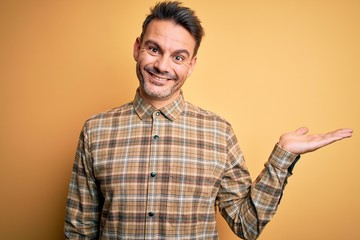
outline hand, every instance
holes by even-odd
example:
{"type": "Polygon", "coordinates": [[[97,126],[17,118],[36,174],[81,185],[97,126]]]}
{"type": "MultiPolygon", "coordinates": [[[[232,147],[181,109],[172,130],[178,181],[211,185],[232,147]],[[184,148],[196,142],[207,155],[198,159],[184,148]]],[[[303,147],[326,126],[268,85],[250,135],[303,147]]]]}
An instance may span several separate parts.
{"type": "Polygon", "coordinates": [[[286,133],[281,136],[278,145],[285,150],[298,155],[314,151],[320,148],[342,139],[352,137],[352,129],[339,129],[328,133],[322,134],[307,135],[309,130],[305,127],[301,127],[295,131],[286,133]]]}

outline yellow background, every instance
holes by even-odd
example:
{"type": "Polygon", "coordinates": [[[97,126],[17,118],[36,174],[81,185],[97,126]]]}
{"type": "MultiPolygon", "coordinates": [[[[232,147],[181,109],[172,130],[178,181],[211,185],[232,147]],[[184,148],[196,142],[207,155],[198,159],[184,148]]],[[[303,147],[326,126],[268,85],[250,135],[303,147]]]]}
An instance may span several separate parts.
{"type": "MultiPolygon", "coordinates": [[[[290,179],[277,213],[259,239],[307,239],[360,239],[359,223],[360,209],[359,156],[360,104],[360,2],[348,0],[259,1],[231,0],[213,1],[189,0],[183,2],[196,10],[206,30],[206,36],[200,49],[197,66],[185,85],[184,92],[186,100],[224,116],[233,124],[253,178],[256,178],[280,134],[301,126],[308,126],[313,133],[321,133],[341,127],[352,127],[356,133],[353,137],[302,157],[290,179]]],[[[83,122],[93,114],[121,105],[133,99],[137,84],[132,49],[135,38],[139,35],[143,19],[155,1],[144,0],[122,1],[15,1],[0,2],[0,149],[1,214],[0,223],[1,239],[18,240],[59,240],[63,238],[63,223],[67,190],[77,141],[83,122]]],[[[219,217],[220,239],[236,239],[223,220],[219,217]]]]}

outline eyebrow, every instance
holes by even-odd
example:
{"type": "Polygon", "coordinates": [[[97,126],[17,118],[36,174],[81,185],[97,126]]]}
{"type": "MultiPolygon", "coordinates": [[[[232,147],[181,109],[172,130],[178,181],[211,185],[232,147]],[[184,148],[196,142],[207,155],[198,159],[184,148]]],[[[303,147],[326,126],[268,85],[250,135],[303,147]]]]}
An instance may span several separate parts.
{"type": "MultiPolygon", "coordinates": [[[[144,43],[145,46],[153,45],[157,48],[160,49],[161,52],[163,52],[163,50],[159,44],[155,41],[151,40],[146,40],[144,43]]],[[[191,56],[190,52],[188,50],[184,49],[177,49],[179,50],[175,50],[172,54],[184,54],[188,56],[189,57],[191,56]]]]}

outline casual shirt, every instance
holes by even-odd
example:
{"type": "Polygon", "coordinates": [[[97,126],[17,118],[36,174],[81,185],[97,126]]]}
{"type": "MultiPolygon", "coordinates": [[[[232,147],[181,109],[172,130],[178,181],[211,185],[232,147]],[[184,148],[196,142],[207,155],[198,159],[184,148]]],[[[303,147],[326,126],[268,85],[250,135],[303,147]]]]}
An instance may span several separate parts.
{"type": "Polygon", "coordinates": [[[156,109],[142,99],[137,91],[134,101],[120,107],[95,116],[86,121],[81,133],[73,168],[68,198],[65,225],[65,235],[67,239],[158,239],[218,239],[216,223],[216,206],[235,234],[244,239],[256,239],[264,227],[275,213],[291,170],[298,157],[276,146],[265,164],[265,168],[253,183],[251,179],[232,127],[227,121],[215,114],[184,101],[182,93],[172,104],[160,109],[156,109]]]}

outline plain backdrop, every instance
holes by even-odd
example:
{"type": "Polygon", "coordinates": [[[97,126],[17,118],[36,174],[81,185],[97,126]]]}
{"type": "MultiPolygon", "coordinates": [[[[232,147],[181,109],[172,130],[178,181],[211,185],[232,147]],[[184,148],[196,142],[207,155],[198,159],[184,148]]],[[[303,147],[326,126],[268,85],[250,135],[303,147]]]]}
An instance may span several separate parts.
{"type": "MultiPolygon", "coordinates": [[[[359,171],[360,123],[360,2],[356,0],[283,0],[267,1],[225,0],[217,1],[185,0],[185,5],[195,9],[203,24],[206,34],[199,52],[197,65],[193,74],[185,83],[184,94],[186,100],[221,115],[231,122],[237,135],[253,179],[258,175],[281,133],[307,125],[312,133],[321,133],[343,127],[354,128],[354,136],[313,153],[302,156],[294,171],[276,215],[265,229],[260,239],[282,240],[359,239],[360,193],[359,171]]],[[[43,0],[25,1],[0,1],[0,156],[1,210],[0,227],[1,239],[20,240],[63,240],[63,225],[67,191],[78,138],[83,122],[92,115],[132,101],[138,84],[132,52],[134,40],[140,34],[142,22],[155,0],[113,1],[49,1],[43,0]]],[[[222,240],[237,239],[219,215],[218,229],[222,240]]]]}

